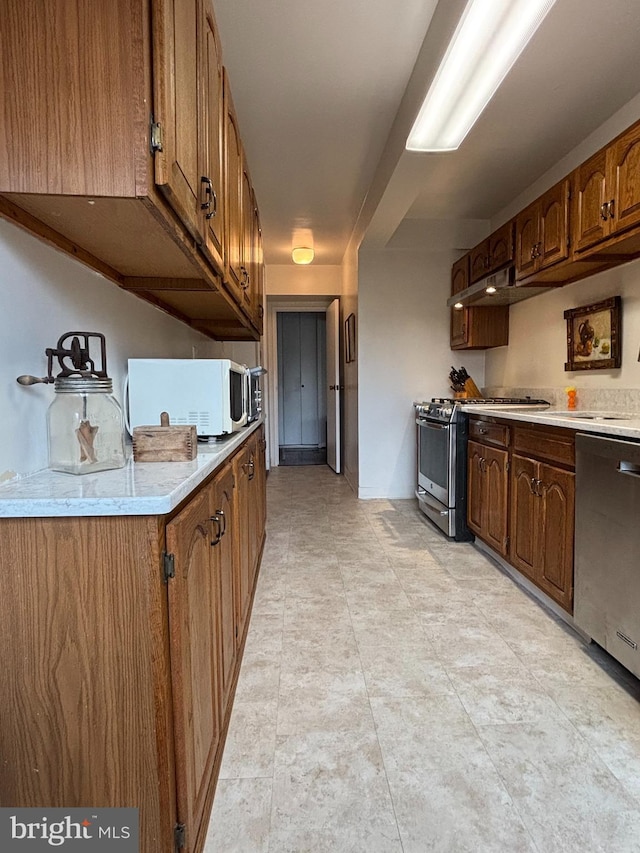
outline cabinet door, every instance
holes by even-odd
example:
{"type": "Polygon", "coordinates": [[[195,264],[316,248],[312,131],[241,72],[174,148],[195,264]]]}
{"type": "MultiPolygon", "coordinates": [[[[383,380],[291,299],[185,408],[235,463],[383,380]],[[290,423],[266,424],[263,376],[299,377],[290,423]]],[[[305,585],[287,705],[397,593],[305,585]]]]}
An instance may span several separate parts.
{"type": "Polygon", "coordinates": [[[220,635],[221,687],[221,707],[223,718],[229,701],[236,657],[237,627],[237,619],[235,607],[233,562],[234,558],[233,539],[240,531],[233,513],[233,498],[234,480],[232,468],[230,467],[215,479],[212,485],[213,506],[212,515],[214,519],[213,552],[215,563],[215,573],[218,579],[219,603],[217,610],[219,615],[220,635]]]}
{"type": "Polygon", "coordinates": [[[162,0],[154,4],[154,78],[155,120],[163,129],[162,149],[155,154],[155,181],[183,223],[198,242],[202,242],[200,230],[200,164],[202,160],[200,145],[202,131],[200,126],[199,83],[199,28],[200,0],[162,0]]]}
{"type": "Polygon", "coordinates": [[[608,148],[609,166],[608,183],[609,205],[609,211],[612,233],[617,233],[640,223],[640,126],[636,126],[608,148]],[[615,205],[611,211],[611,204],[615,205]]]}
{"type": "Polygon", "coordinates": [[[514,256],[514,241],[513,237],[514,225],[513,221],[509,221],[489,237],[489,252],[488,256],[490,272],[500,269],[513,260],[514,256]]]}
{"type": "Polygon", "coordinates": [[[536,570],[537,538],[537,514],[539,500],[534,493],[534,483],[537,476],[537,463],[528,458],[513,454],[512,463],[510,516],[510,558],[513,565],[531,579],[535,580],[536,570]]]}
{"type": "Polygon", "coordinates": [[[540,210],[538,202],[535,202],[520,213],[516,218],[516,235],[515,239],[516,247],[515,255],[516,277],[520,279],[532,274],[536,269],[536,261],[539,238],[539,230],[540,210]]]}
{"type": "Polygon", "coordinates": [[[225,72],[224,77],[225,153],[225,191],[227,220],[226,235],[226,256],[229,282],[236,298],[240,302],[242,275],[242,219],[241,201],[242,173],[242,151],[241,140],[227,76],[225,72]]]}
{"type": "Polygon", "coordinates": [[[473,283],[483,278],[488,273],[489,267],[489,241],[488,238],[469,252],[469,269],[470,283],[473,283]]]}
{"type": "Polygon", "coordinates": [[[166,527],[167,550],[175,557],[175,577],[168,583],[169,628],[176,767],[178,821],[186,825],[187,851],[195,850],[197,832],[204,819],[216,754],[220,742],[221,724],[219,649],[216,609],[218,601],[217,577],[213,571],[212,544],[214,532],[211,520],[213,494],[211,486],[203,489],[166,527]]]}
{"type": "Polygon", "coordinates": [[[253,266],[251,296],[251,317],[259,333],[262,334],[263,328],[263,318],[264,308],[263,304],[264,292],[264,265],[262,232],[257,202],[253,193],[252,198],[253,220],[253,266]]]}
{"type": "Polygon", "coordinates": [[[203,19],[204,20],[205,104],[206,131],[204,143],[204,163],[201,183],[204,224],[205,249],[222,274],[224,268],[224,188],[222,184],[223,178],[223,135],[224,123],[223,100],[223,75],[220,43],[210,0],[205,0],[203,19]]]}
{"type": "Polygon", "coordinates": [[[482,509],[483,505],[483,484],[482,463],[484,446],[469,440],[468,445],[467,494],[467,516],[468,525],[473,532],[482,537],[483,531],[482,509]]]}
{"type": "Polygon", "coordinates": [[[573,241],[574,251],[578,252],[588,249],[606,237],[609,232],[608,218],[603,206],[608,200],[606,182],[606,151],[601,151],[576,169],[574,173],[574,189],[575,193],[574,210],[573,241]]]}
{"type": "Polygon", "coordinates": [[[250,495],[251,491],[249,477],[251,468],[249,448],[246,444],[234,458],[233,466],[236,485],[234,496],[234,515],[237,526],[237,535],[235,539],[235,560],[234,567],[236,602],[236,616],[238,628],[237,645],[241,643],[244,632],[251,592],[251,554],[252,550],[250,528],[250,495]]]}
{"type": "Polygon", "coordinates": [[[537,576],[537,582],[544,591],[568,611],[572,611],[573,585],[574,517],[575,495],[575,474],[540,462],[538,477],[540,481],[539,491],[541,495],[540,530],[538,551],[539,565],[537,576]]]}
{"type": "Polygon", "coordinates": [[[539,204],[539,240],[540,244],[537,253],[538,268],[543,269],[568,257],[568,219],[569,197],[569,181],[565,180],[553,187],[541,197],[539,204]]]}
{"type": "Polygon", "coordinates": [[[266,516],[266,443],[264,426],[261,426],[256,434],[257,435],[256,452],[256,479],[257,501],[257,520],[256,524],[257,544],[257,551],[259,556],[261,550],[265,532],[266,516]]]}
{"type": "MultiPolygon", "coordinates": [[[[461,309],[451,308],[451,325],[450,344],[452,348],[465,345],[467,341],[468,325],[467,319],[468,313],[468,309],[464,308],[461,309]]],[[[469,255],[467,254],[453,264],[452,269],[451,293],[454,295],[469,286],[469,255]]]]}
{"type": "Polygon", "coordinates": [[[507,529],[508,507],[507,503],[508,487],[507,470],[508,452],[487,446],[483,448],[484,461],[482,466],[484,483],[482,502],[483,502],[483,532],[482,537],[486,543],[501,555],[505,555],[507,548],[507,529]]]}
{"type": "Polygon", "coordinates": [[[254,216],[253,193],[250,176],[243,156],[241,195],[241,274],[242,304],[247,313],[251,314],[252,296],[254,284],[254,216]]]}

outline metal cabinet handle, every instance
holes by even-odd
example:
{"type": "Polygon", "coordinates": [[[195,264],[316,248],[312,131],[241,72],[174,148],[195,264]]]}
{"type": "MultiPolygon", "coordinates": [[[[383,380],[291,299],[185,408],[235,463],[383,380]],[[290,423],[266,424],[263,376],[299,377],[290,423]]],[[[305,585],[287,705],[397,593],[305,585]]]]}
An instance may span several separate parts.
{"type": "Polygon", "coordinates": [[[249,463],[250,472],[248,478],[250,481],[254,479],[255,473],[255,463],[253,459],[254,458],[252,458],[249,463]]]}
{"type": "Polygon", "coordinates": [[[615,218],[615,199],[611,199],[608,205],[609,218],[611,219],[615,218]]]}
{"type": "Polygon", "coordinates": [[[216,525],[215,538],[211,540],[211,546],[215,546],[220,542],[222,535],[222,530],[220,522],[220,519],[217,514],[210,517],[210,521],[216,525]]]}
{"type": "Polygon", "coordinates": [[[250,277],[246,267],[240,265],[240,268],[242,275],[240,283],[241,288],[246,290],[249,286],[250,277]]]}
{"type": "Polygon", "coordinates": [[[221,537],[225,535],[226,533],[226,516],[223,509],[219,509],[216,511],[216,515],[222,519],[222,528],[221,537]]]}
{"type": "Polygon", "coordinates": [[[205,218],[208,220],[215,217],[217,214],[218,207],[217,200],[217,193],[211,188],[210,190],[213,203],[213,209],[209,212],[205,214],[205,218]]]}
{"type": "Polygon", "coordinates": [[[600,213],[602,220],[606,221],[608,217],[609,206],[609,202],[606,202],[602,204],[600,209],[600,213]]]}
{"type": "Polygon", "coordinates": [[[212,186],[212,182],[210,178],[206,176],[201,176],[201,188],[204,194],[203,200],[201,202],[200,206],[201,210],[208,210],[211,206],[211,199],[213,191],[212,186]]]}

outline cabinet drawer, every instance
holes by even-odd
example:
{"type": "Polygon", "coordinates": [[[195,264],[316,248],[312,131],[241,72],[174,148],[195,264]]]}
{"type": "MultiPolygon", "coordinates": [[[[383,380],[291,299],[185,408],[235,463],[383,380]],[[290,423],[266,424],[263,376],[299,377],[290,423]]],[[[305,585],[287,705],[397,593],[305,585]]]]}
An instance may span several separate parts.
{"type": "Polygon", "coordinates": [[[468,432],[470,438],[484,443],[507,447],[509,443],[509,427],[505,424],[497,423],[487,420],[470,418],[468,432]]]}
{"type": "Polygon", "coordinates": [[[513,431],[513,441],[512,448],[515,452],[536,458],[560,463],[571,467],[575,466],[575,431],[566,429],[556,429],[531,425],[527,427],[515,427],[513,431]]]}

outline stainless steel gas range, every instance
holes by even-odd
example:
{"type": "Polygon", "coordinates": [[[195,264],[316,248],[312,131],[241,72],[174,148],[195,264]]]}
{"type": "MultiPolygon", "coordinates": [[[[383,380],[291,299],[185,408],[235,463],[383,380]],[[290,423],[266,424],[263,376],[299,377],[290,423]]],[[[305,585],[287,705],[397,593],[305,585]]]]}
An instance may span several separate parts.
{"type": "Polygon", "coordinates": [[[540,409],[548,408],[550,404],[546,401],[527,398],[506,398],[505,397],[464,399],[434,398],[429,402],[415,402],[414,407],[416,412],[418,477],[416,495],[420,510],[449,537],[457,541],[471,541],[474,537],[466,525],[467,509],[467,452],[468,418],[461,406],[472,406],[498,412],[503,408],[514,407],[540,409]]]}

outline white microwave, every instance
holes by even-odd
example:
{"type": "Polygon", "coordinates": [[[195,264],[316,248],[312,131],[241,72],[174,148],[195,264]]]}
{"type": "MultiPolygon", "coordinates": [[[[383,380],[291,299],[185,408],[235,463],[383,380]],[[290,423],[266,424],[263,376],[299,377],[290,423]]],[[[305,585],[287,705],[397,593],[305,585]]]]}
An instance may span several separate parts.
{"type": "Polygon", "coordinates": [[[196,425],[198,437],[224,436],[239,430],[248,423],[248,389],[247,368],[228,359],[128,359],[128,425],[131,432],[135,426],[159,425],[161,412],[167,412],[172,425],[196,425]]]}

